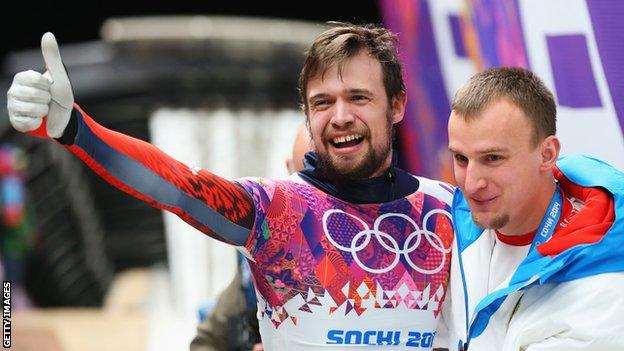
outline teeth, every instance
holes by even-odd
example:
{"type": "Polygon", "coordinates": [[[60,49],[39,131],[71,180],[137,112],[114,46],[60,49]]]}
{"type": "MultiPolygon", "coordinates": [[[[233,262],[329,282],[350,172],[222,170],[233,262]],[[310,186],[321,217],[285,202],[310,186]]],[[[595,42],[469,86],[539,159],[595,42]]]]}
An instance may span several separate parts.
{"type": "Polygon", "coordinates": [[[332,141],[336,144],[347,142],[358,139],[362,138],[362,136],[358,134],[351,134],[353,135],[349,135],[341,137],[334,138],[332,141]]]}

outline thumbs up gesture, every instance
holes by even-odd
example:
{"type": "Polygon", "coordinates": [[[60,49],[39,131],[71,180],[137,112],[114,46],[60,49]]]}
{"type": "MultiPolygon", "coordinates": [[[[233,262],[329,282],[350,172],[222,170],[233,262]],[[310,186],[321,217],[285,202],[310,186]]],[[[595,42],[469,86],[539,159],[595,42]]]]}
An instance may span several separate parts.
{"type": "Polygon", "coordinates": [[[53,34],[49,32],[43,35],[41,43],[42,53],[47,69],[44,74],[30,70],[17,73],[7,94],[7,105],[10,122],[16,130],[56,138],[61,137],[70,119],[74,99],[71,85],[61,58],[57,42],[53,34]]]}

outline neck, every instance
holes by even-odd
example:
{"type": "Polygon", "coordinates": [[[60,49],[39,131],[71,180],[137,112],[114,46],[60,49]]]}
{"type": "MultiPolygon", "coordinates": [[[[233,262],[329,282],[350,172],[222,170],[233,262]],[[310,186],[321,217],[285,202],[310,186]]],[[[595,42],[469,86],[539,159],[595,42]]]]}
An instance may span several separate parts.
{"type": "Polygon", "coordinates": [[[556,184],[553,179],[548,179],[539,189],[535,189],[537,195],[536,200],[530,203],[528,208],[520,209],[524,211],[520,211],[524,216],[516,222],[511,221],[504,227],[498,231],[508,236],[514,236],[527,234],[533,232],[537,229],[548,209],[555,191],[556,191],[556,184]]]}
{"type": "Polygon", "coordinates": [[[385,175],[391,166],[393,162],[393,150],[391,149],[388,154],[385,160],[378,169],[378,170],[373,173],[369,178],[374,178],[379,177],[385,175]]]}

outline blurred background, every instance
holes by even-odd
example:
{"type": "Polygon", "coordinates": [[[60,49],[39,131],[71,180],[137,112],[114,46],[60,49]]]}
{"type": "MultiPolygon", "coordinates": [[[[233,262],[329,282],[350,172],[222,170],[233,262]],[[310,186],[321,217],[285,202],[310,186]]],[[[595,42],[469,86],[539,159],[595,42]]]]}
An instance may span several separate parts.
{"type": "MultiPolygon", "coordinates": [[[[328,20],[383,24],[398,33],[408,93],[408,110],[395,141],[403,167],[415,174],[452,181],[446,133],[449,104],[455,91],[476,71],[495,66],[522,66],[534,70],[554,92],[559,108],[558,129],[565,153],[588,153],[624,169],[624,1],[617,0],[380,0],[339,4],[327,1],[298,4],[175,1],[117,1],[95,2],[78,6],[61,2],[38,4],[22,2],[3,14],[2,66],[1,89],[6,92],[15,73],[27,69],[44,70],[38,42],[45,31],[52,31],[58,39],[77,102],[102,125],[153,143],[186,164],[203,167],[229,179],[247,176],[287,177],[284,161],[289,154],[297,126],[305,120],[298,107],[296,83],[306,49],[328,20]]],[[[3,279],[13,281],[13,349],[24,350],[187,350],[201,314],[209,311],[238,268],[234,250],[202,235],[175,217],[154,209],[107,185],[56,143],[21,135],[10,128],[5,107],[0,110],[0,207],[1,213],[0,250],[3,279]]],[[[0,94],[1,106],[5,106],[5,94],[0,94]]]]}

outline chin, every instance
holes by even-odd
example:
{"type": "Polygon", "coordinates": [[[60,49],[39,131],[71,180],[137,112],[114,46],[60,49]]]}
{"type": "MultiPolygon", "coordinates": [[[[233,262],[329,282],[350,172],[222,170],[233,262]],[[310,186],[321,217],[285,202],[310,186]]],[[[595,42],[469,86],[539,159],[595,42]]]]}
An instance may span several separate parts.
{"type": "Polygon", "coordinates": [[[357,157],[353,155],[355,157],[344,157],[336,156],[332,157],[332,167],[337,173],[345,175],[350,174],[356,174],[360,172],[364,167],[364,163],[361,157],[357,157]]]}
{"type": "Polygon", "coordinates": [[[319,160],[322,167],[325,171],[328,178],[341,182],[348,181],[367,179],[380,170],[386,157],[378,155],[372,152],[363,152],[367,150],[360,150],[360,152],[344,155],[338,155],[330,153],[325,156],[319,154],[319,160]]]}
{"type": "Polygon", "coordinates": [[[492,227],[493,221],[491,217],[491,216],[480,214],[472,212],[472,216],[473,222],[479,226],[480,227],[486,229],[497,229],[492,227]]]}
{"type": "Polygon", "coordinates": [[[473,216],[473,220],[478,226],[482,228],[487,229],[499,230],[507,225],[509,221],[509,216],[504,214],[503,215],[493,216],[488,216],[488,218],[478,217],[473,216]]]}

